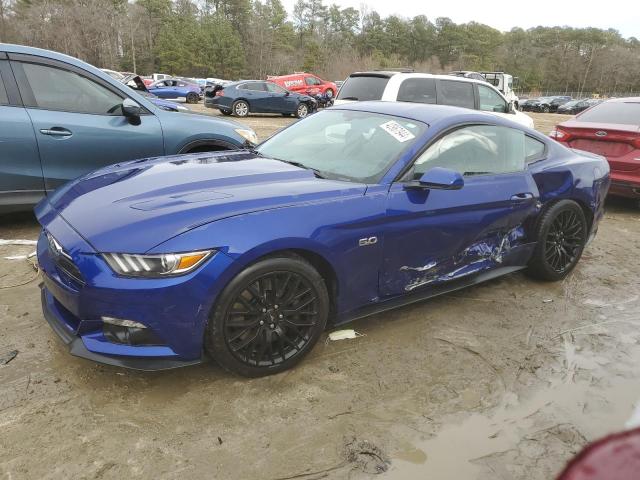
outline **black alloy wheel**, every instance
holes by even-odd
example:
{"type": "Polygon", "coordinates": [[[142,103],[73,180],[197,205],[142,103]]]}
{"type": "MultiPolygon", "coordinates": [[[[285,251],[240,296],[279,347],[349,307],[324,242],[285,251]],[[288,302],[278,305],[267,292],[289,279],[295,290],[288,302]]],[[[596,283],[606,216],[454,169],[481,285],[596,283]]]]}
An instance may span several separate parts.
{"type": "Polygon", "coordinates": [[[551,281],[561,280],[573,270],[581,256],[588,237],[588,224],[583,209],[573,200],[562,200],[552,205],[541,215],[536,228],[535,238],[537,239],[536,246],[528,265],[527,273],[540,280],[551,281]]]}
{"type": "Polygon", "coordinates": [[[583,248],[585,233],[585,228],[584,221],[578,217],[576,212],[569,210],[564,210],[557,215],[553,222],[545,240],[545,258],[547,262],[557,273],[561,274],[574,263],[577,257],[583,248]]]}
{"type": "Polygon", "coordinates": [[[207,348],[212,355],[224,368],[246,376],[262,376],[288,369],[303,358],[311,349],[323,332],[327,321],[329,300],[324,280],[311,265],[299,258],[282,257],[263,260],[249,267],[232,280],[223,293],[211,319],[208,331],[207,348]]]}

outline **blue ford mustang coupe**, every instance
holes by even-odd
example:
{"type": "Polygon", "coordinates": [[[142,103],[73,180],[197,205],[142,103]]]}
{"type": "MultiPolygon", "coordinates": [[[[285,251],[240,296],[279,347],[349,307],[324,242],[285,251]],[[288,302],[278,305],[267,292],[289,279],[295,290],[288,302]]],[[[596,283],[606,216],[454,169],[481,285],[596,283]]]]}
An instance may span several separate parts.
{"type": "Polygon", "coordinates": [[[561,280],[575,267],[587,242],[595,235],[609,184],[609,167],[602,157],[568,149],[538,133],[494,115],[454,107],[386,102],[364,102],[330,108],[288,127],[252,150],[201,153],[139,160],[106,167],[70,183],[40,203],[35,211],[43,229],[38,242],[38,258],[43,273],[42,300],[45,317],[73,354],[105,363],[141,369],[159,369],[197,363],[210,355],[228,370],[247,376],[260,376],[288,369],[309,353],[326,327],[447,292],[522,269],[538,280],[561,280]]]}

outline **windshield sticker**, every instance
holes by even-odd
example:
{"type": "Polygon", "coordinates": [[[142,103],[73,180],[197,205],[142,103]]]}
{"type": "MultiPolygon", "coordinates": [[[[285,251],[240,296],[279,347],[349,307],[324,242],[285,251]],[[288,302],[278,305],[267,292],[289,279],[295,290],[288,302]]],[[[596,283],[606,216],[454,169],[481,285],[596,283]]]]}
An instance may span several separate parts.
{"type": "Polygon", "coordinates": [[[380,125],[380,129],[381,128],[400,142],[404,142],[415,138],[415,135],[401,125],[395,121],[390,121],[380,125]]]}

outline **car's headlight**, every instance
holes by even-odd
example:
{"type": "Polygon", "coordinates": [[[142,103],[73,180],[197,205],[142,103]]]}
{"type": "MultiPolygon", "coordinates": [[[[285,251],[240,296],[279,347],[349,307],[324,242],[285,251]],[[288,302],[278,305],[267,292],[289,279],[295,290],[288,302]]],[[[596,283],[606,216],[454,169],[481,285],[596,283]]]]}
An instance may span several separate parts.
{"type": "Polygon", "coordinates": [[[234,130],[237,133],[253,145],[257,145],[258,141],[258,137],[254,131],[250,129],[245,129],[239,128],[234,130]]]}
{"type": "Polygon", "coordinates": [[[206,260],[215,251],[211,250],[194,252],[167,254],[144,255],[113,253],[105,253],[101,255],[109,265],[118,275],[130,277],[159,277],[179,275],[187,273],[194,270],[206,260]]]}

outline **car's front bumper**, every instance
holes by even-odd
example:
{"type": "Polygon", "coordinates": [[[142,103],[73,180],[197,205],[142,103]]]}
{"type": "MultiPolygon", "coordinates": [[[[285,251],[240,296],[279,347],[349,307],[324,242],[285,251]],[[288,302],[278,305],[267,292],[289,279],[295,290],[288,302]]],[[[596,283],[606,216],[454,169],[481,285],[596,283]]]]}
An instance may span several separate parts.
{"type": "Polygon", "coordinates": [[[52,251],[44,231],[40,236],[37,249],[39,265],[42,273],[42,304],[44,316],[57,334],[68,346],[72,354],[103,363],[145,370],[156,370],[200,363],[203,359],[203,340],[209,312],[222,285],[217,281],[233,260],[219,251],[194,272],[183,276],[158,279],[139,279],[118,277],[100,256],[60,217],[44,222],[47,230],[68,251],[68,255],[82,278],[78,281],[70,270],[52,251]],[[103,321],[104,317],[143,323],[154,342],[116,342],[108,332],[110,326],[103,321]]]}

